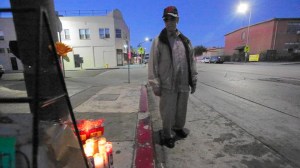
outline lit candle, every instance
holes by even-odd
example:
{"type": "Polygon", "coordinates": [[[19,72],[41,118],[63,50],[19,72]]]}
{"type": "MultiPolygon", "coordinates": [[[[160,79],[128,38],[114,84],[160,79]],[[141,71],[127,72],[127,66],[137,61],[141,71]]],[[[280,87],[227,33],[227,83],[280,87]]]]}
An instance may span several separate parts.
{"type": "Polygon", "coordinates": [[[98,153],[98,145],[97,144],[98,142],[96,138],[91,138],[86,140],[86,145],[90,147],[88,148],[92,148],[93,150],[93,154],[96,153],[98,153]]]}
{"type": "Polygon", "coordinates": [[[106,138],[102,137],[98,140],[98,147],[99,153],[106,153],[105,145],[106,143],[106,138]]]}
{"type": "Polygon", "coordinates": [[[106,150],[106,138],[104,137],[102,137],[98,139],[98,147],[99,153],[103,155],[104,161],[105,166],[108,167],[108,158],[106,150]]]}
{"type": "Polygon", "coordinates": [[[95,168],[104,168],[104,162],[103,155],[99,154],[101,153],[96,153],[94,156],[94,162],[95,168]]]}
{"type": "Polygon", "coordinates": [[[113,168],[113,155],[112,142],[107,142],[106,145],[106,151],[108,159],[108,162],[109,168],[113,168]]]}
{"type": "Polygon", "coordinates": [[[99,147],[98,145],[99,151],[99,153],[106,153],[105,146],[104,145],[100,145],[99,147]]]}
{"type": "Polygon", "coordinates": [[[98,144],[101,144],[105,145],[106,143],[106,138],[105,137],[101,137],[100,139],[99,137],[98,144]]]}
{"type": "Polygon", "coordinates": [[[105,168],[108,168],[109,167],[109,163],[107,154],[105,150],[102,150],[104,151],[100,153],[103,157],[105,168]]]}
{"type": "Polygon", "coordinates": [[[92,156],[93,156],[94,152],[94,148],[85,144],[83,147],[84,149],[85,154],[87,157],[92,156]]]}

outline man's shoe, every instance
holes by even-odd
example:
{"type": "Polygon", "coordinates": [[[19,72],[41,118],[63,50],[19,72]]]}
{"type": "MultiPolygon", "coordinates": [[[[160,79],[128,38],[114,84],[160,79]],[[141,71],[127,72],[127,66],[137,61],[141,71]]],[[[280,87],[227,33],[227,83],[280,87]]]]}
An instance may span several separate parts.
{"type": "Polygon", "coordinates": [[[168,138],[170,139],[165,139],[163,144],[167,147],[170,148],[174,148],[175,144],[175,139],[173,138],[168,138]]]}
{"type": "Polygon", "coordinates": [[[181,130],[172,130],[177,134],[175,135],[181,138],[186,138],[188,136],[189,132],[190,131],[183,129],[179,129],[181,130]]]}

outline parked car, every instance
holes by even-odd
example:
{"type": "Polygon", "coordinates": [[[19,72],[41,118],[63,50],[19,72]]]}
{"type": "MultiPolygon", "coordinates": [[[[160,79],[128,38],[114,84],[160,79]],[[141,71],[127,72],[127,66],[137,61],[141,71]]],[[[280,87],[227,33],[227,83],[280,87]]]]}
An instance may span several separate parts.
{"type": "Polygon", "coordinates": [[[221,65],[224,61],[222,57],[218,56],[211,56],[209,62],[210,63],[221,63],[221,65]]]}
{"type": "Polygon", "coordinates": [[[144,59],[143,62],[145,64],[147,64],[149,60],[149,54],[146,54],[144,59]]]}
{"type": "Polygon", "coordinates": [[[201,62],[206,63],[210,63],[210,57],[204,57],[201,61],[201,62]]]}
{"type": "Polygon", "coordinates": [[[206,57],[204,57],[199,60],[201,61],[199,62],[204,63],[204,58],[206,57]]]}
{"type": "Polygon", "coordinates": [[[5,72],[5,71],[2,65],[0,65],[0,80],[2,76],[5,72]]]}

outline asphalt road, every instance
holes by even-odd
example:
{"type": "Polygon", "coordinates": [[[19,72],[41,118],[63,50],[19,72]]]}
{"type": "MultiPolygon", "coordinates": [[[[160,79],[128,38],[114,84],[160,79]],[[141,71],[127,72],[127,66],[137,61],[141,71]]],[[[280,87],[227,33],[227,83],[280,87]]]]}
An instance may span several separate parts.
{"type": "Polygon", "coordinates": [[[300,166],[300,112],[300,64],[265,63],[255,64],[248,63],[246,64],[198,64],[198,80],[197,91],[195,96],[199,101],[203,102],[212,108],[220,114],[235,123],[258,140],[285,158],[300,166]]]}

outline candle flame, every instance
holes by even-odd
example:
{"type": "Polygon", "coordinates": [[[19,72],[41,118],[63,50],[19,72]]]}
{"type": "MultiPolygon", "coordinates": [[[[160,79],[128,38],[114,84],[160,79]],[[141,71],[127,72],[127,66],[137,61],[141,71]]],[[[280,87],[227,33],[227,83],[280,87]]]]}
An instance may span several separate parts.
{"type": "Polygon", "coordinates": [[[84,151],[86,156],[89,157],[89,156],[93,156],[94,152],[94,148],[92,146],[88,145],[87,145],[82,146],[84,147],[84,151]]]}

